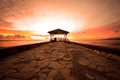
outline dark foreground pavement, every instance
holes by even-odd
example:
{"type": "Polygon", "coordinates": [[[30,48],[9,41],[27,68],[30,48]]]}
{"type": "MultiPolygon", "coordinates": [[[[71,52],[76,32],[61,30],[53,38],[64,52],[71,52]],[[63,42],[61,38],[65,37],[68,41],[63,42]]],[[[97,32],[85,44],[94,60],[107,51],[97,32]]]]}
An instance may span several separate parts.
{"type": "Polygon", "coordinates": [[[57,42],[53,42],[55,43],[49,43],[30,50],[25,51],[18,54],[13,55],[2,59],[0,61],[0,80],[120,80],[120,57],[109,53],[110,54],[103,52],[99,52],[98,50],[94,50],[87,48],[71,43],[57,42]]]}

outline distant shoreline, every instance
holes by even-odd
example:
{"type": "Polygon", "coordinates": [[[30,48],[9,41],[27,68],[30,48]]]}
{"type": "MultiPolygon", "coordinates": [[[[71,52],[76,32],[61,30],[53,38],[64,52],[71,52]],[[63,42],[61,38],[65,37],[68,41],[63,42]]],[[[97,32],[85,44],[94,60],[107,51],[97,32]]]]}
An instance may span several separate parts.
{"type": "Polygon", "coordinates": [[[120,40],[120,37],[112,37],[114,38],[110,38],[100,39],[103,40],[120,40]]]}

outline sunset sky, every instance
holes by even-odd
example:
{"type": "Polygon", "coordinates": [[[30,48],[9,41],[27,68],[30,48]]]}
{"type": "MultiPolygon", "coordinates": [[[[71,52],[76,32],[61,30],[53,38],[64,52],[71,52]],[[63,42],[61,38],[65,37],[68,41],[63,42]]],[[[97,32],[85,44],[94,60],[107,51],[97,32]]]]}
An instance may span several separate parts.
{"type": "Polygon", "coordinates": [[[62,29],[69,31],[70,31],[69,38],[74,40],[79,39],[95,39],[113,37],[120,37],[120,0],[0,0],[0,38],[4,38],[5,36],[10,37],[11,35],[14,39],[15,37],[20,38],[26,38],[23,36],[27,36],[27,40],[28,39],[32,37],[30,36],[35,36],[31,38],[38,39],[37,38],[44,39],[46,39],[47,38],[43,38],[48,36],[48,31],[59,28],[62,29]],[[39,38],[38,36],[42,35],[39,38]]]}

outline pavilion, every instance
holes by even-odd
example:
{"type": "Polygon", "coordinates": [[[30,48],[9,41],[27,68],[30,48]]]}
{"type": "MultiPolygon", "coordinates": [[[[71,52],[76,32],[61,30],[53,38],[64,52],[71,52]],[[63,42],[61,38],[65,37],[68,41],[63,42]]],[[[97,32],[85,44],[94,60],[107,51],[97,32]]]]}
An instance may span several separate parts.
{"type": "Polygon", "coordinates": [[[58,41],[63,41],[68,42],[70,40],[67,38],[67,34],[70,32],[60,29],[56,29],[48,32],[50,35],[50,40],[51,42],[58,41]]]}

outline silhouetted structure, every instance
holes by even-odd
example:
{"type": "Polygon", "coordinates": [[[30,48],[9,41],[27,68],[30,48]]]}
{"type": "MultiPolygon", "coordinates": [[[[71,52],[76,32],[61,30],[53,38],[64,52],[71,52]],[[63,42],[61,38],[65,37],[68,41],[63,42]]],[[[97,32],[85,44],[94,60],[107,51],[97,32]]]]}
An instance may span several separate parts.
{"type": "Polygon", "coordinates": [[[60,29],[56,29],[48,32],[50,35],[50,40],[51,42],[58,41],[67,41],[68,43],[69,39],[67,38],[67,34],[70,32],[60,29]]]}

